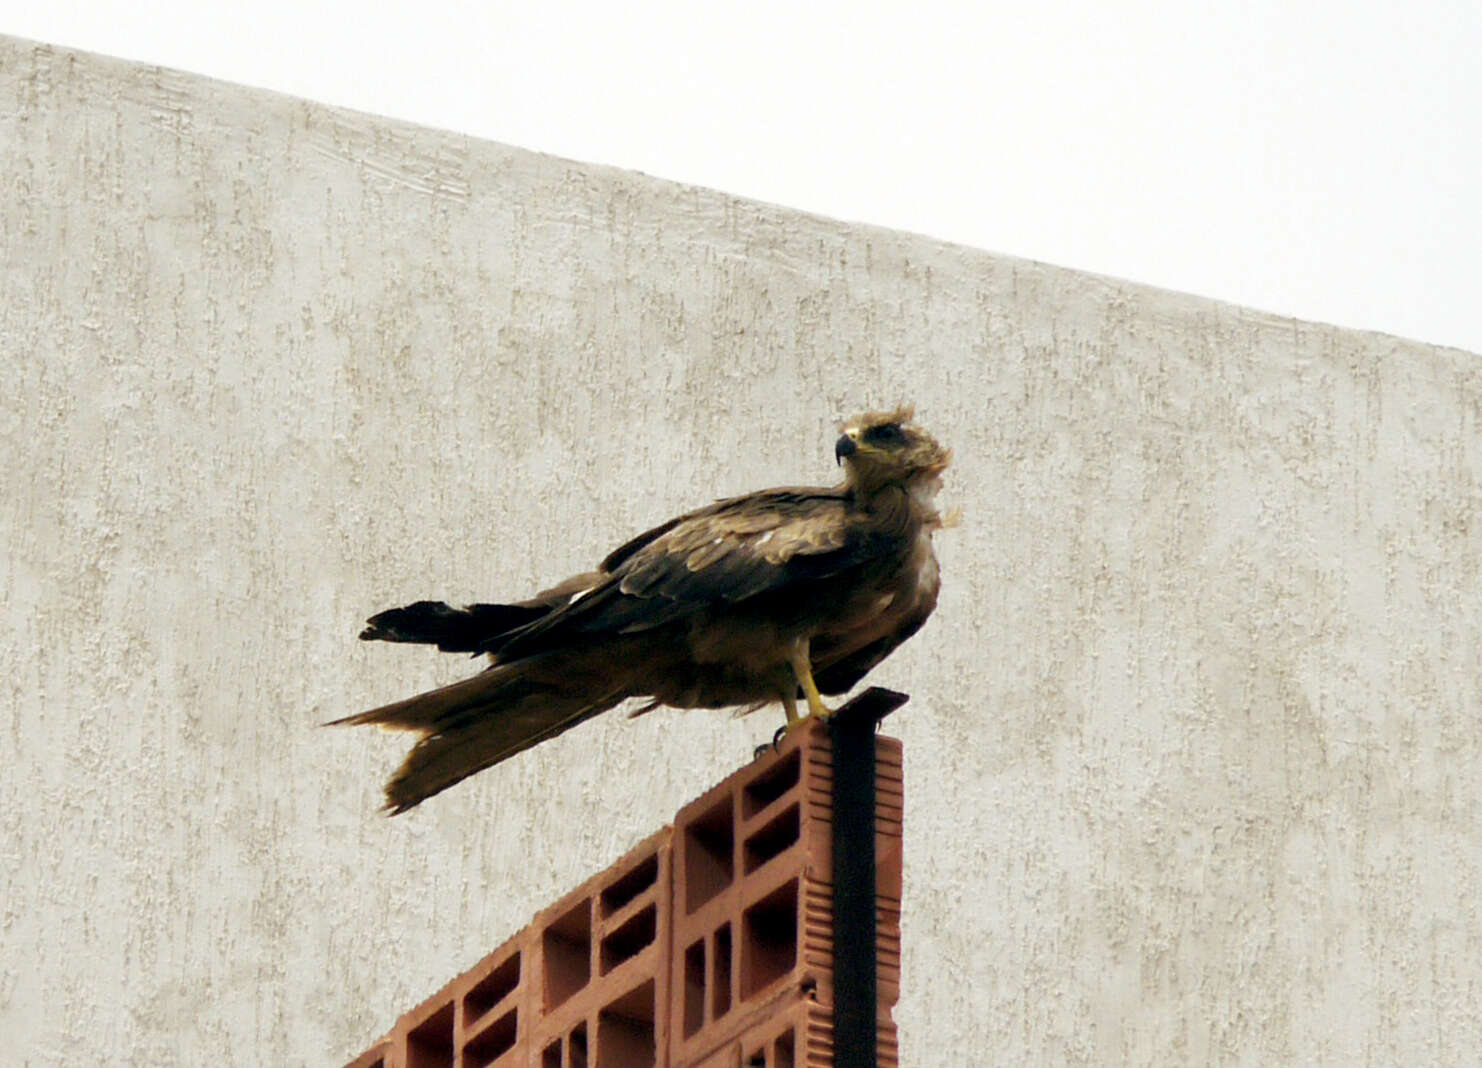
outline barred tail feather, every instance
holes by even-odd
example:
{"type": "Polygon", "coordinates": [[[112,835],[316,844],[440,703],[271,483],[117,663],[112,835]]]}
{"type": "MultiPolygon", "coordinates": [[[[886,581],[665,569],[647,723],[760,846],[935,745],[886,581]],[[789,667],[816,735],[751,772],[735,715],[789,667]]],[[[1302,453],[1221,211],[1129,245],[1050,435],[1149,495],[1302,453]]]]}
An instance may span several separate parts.
{"type": "Polygon", "coordinates": [[[326,725],[379,725],[390,728],[421,731],[422,736],[385,788],[388,813],[399,814],[468,777],[613,707],[626,696],[619,688],[607,693],[572,692],[549,678],[533,679],[538,663],[523,661],[489,668],[479,675],[394,703],[334,721],[326,725]]]}
{"type": "Polygon", "coordinates": [[[511,757],[613,707],[621,698],[606,699],[594,704],[581,697],[569,695],[531,694],[510,706],[486,711],[455,728],[426,736],[417,743],[385,788],[386,811],[395,816],[470,776],[511,757]]]}
{"type": "Polygon", "coordinates": [[[499,704],[509,690],[521,682],[518,665],[490,668],[475,676],[399,701],[356,714],[327,722],[325,726],[377,725],[391,729],[433,731],[443,729],[455,715],[466,710],[499,704]]]}

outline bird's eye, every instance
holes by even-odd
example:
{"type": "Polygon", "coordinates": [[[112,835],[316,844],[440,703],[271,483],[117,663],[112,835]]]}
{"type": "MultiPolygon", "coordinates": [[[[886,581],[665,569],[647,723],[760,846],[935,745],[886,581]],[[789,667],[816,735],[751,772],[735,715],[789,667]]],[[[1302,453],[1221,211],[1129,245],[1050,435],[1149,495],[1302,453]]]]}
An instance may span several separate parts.
{"type": "Polygon", "coordinates": [[[887,445],[898,443],[903,437],[903,431],[899,424],[888,423],[870,427],[863,435],[866,441],[872,444],[887,445]]]}

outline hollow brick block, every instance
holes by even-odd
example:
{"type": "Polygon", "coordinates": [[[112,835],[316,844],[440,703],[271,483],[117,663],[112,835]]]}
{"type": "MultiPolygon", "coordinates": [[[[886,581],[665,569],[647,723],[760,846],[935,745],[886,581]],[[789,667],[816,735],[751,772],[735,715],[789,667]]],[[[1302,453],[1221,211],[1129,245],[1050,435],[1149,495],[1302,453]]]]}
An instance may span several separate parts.
{"type": "MultiPolygon", "coordinates": [[[[810,722],[681,810],[672,824],[545,909],[522,931],[396,1022],[390,1034],[346,1068],[733,1068],[824,1068],[832,1063],[832,747],[827,726],[810,722]]],[[[892,1009],[899,992],[902,810],[901,746],[894,738],[876,738],[877,945],[879,1066],[897,1064],[892,1009]]]]}
{"type": "Polygon", "coordinates": [[[667,826],[606,870],[540,913],[529,928],[535,968],[531,996],[532,1039],[530,1063],[538,1068],[655,1068],[669,1064],[665,1007],[669,998],[670,874],[670,831],[667,826]]]}
{"type": "MultiPolygon", "coordinates": [[[[383,1068],[513,1068],[524,1063],[530,1023],[525,1005],[525,977],[528,966],[528,928],[400,1018],[383,1044],[384,1054],[383,1068]]],[[[352,1062],[352,1068],[375,1068],[376,1061],[363,1059],[352,1062]]]]}
{"type": "MultiPolygon", "coordinates": [[[[833,1017],[832,1008],[810,998],[804,998],[790,1003],[698,1059],[674,1062],[672,1068],[836,1068],[834,1057],[833,1017]]],[[[875,1068],[898,1068],[899,1063],[896,1030],[887,1015],[881,1019],[875,1068]]]]}
{"type": "Polygon", "coordinates": [[[832,1011],[810,998],[793,1002],[789,1006],[736,1035],[715,1049],[695,1060],[676,1063],[675,1068],[833,1068],[832,1011]]]}
{"type": "MultiPolygon", "coordinates": [[[[832,749],[827,726],[812,722],[788,736],[777,747],[681,809],[674,822],[673,977],[669,1013],[675,1065],[694,1063],[803,998],[829,1008],[833,1003],[832,749]]],[[[877,958],[880,1015],[887,1023],[899,990],[902,792],[901,747],[895,739],[879,738],[876,745],[877,958]]]]}

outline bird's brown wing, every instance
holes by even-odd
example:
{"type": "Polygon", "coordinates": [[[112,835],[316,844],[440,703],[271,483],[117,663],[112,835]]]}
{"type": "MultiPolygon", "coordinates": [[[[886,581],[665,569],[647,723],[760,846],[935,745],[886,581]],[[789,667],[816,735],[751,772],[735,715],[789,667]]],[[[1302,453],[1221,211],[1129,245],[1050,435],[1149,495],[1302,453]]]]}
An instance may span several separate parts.
{"type": "Polygon", "coordinates": [[[675,517],[638,535],[611,552],[599,565],[603,573],[615,573],[634,556],[677,527],[684,526],[693,530],[693,523],[719,517],[723,523],[731,523],[735,532],[764,531],[779,521],[813,514],[824,519],[836,506],[841,516],[848,501],[842,490],[820,487],[778,487],[740,496],[718,500],[710,505],[675,517]]]}
{"type": "Polygon", "coordinates": [[[887,538],[851,514],[847,497],[833,489],[776,489],[725,500],[657,527],[616,550],[602,564],[607,578],[574,601],[512,634],[501,651],[501,659],[515,658],[601,635],[629,634],[657,627],[712,607],[782,592],[865,565],[885,551],[887,538]]]}
{"type": "Polygon", "coordinates": [[[645,631],[721,605],[774,596],[769,612],[797,602],[812,612],[827,611],[816,597],[818,579],[841,579],[852,569],[866,569],[887,549],[888,537],[854,514],[841,491],[782,488],[727,500],[675,519],[637,537],[610,555],[589,585],[586,576],[557,588],[561,594],[543,600],[541,617],[499,635],[495,665],[476,677],[336,722],[373,723],[420,731],[423,735],[386,788],[388,809],[399,813],[472,774],[566,730],[634,694],[650,692],[641,653],[645,631]]]}

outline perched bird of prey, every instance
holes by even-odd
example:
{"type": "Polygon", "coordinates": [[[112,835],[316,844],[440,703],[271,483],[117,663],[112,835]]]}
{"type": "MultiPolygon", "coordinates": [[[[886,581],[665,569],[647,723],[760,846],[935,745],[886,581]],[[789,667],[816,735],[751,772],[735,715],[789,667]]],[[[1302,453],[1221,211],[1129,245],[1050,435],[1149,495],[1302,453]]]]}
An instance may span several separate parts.
{"type": "Polygon", "coordinates": [[[678,708],[783,705],[789,726],[798,722],[800,697],[811,716],[829,716],[821,695],[844,693],[924,623],[937,602],[939,578],[931,537],[943,525],[933,501],[951,454],[912,420],[910,408],[860,415],[845,424],[834,448],[845,477],[836,487],[783,487],[726,499],[669,520],[616,548],[599,566],[519,603],[454,606],[426,600],[374,615],[361,639],[432,644],[447,652],[489,653],[492,664],[474,677],[339,721],[418,731],[422,736],[386,787],[387,810],[399,813],[472,775],[634,697],[650,699],[635,715],[661,705],[678,708]]]}

